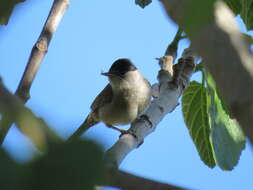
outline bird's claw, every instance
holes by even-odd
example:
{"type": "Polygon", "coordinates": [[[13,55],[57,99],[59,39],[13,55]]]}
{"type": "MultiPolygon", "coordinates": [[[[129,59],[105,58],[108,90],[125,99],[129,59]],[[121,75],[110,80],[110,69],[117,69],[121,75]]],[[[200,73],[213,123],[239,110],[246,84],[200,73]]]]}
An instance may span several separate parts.
{"type": "Polygon", "coordinates": [[[116,127],[112,125],[106,124],[107,127],[115,130],[120,132],[121,134],[121,136],[125,134],[128,134],[129,133],[128,130],[121,129],[116,127]]]}
{"type": "Polygon", "coordinates": [[[137,138],[136,134],[132,131],[130,130],[123,130],[119,129],[121,130],[121,134],[120,134],[119,138],[124,135],[126,134],[130,134],[131,135],[135,138],[137,138]]]}
{"type": "MultiPolygon", "coordinates": [[[[138,138],[134,132],[130,130],[128,130],[120,129],[112,125],[107,125],[109,124],[105,125],[109,128],[119,131],[121,133],[119,137],[120,138],[124,135],[129,134],[133,136],[134,138],[138,139],[138,138]]],[[[143,140],[142,140],[137,147],[138,147],[143,144],[143,140]]]]}

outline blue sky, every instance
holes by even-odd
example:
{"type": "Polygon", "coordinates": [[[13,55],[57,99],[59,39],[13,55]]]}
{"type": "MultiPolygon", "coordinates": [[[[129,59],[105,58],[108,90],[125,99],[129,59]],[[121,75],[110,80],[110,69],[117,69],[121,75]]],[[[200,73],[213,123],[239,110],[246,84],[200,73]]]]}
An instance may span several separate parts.
{"type": "MultiPolygon", "coordinates": [[[[95,97],[107,83],[107,79],[99,74],[99,72],[108,70],[113,61],[119,58],[126,57],[131,59],[147,79],[152,83],[156,82],[156,76],[159,69],[155,58],[163,55],[169,43],[173,38],[177,29],[175,24],[168,20],[157,0],[143,10],[134,4],[134,1],[124,1],[110,0],[106,1],[92,0],[88,1],[72,1],[52,41],[47,54],[43,62],[31,89],[31,98],[27,104],[37,116],[43,117],[52,128],[60,135],[65,138],[72,134],[89,112],[89,107],[95,97]]],[[[147,138],[142,146],[129,154],[120,167],[122,169],[139,175],[164,182],[177,184],[194,189],[205,190],[227,190],[248,189],[252,187],[251,177],[253,169],[253,150],[248,143],[241,156],[239,163],[232,172],[224,171],[218,168],[211,169],[204,165],[200,159],[183,121],[180,105],[160,123],[156,131],[147,138]]],[[[4,80],[5,85],[14,92],[22,75],[32,47],[39,35],[51,5],[52,1],[48,0],[41,1],[35,0],[18,5],[14,15],[10,20],[8,25],[0,28],[0,50],[1,54],[0,75],[4,80]]],[[[3,146],[17,161],[24,161],[30,158],[34,149],[28,139],[21,135],[14,126],[9,133],[3,146]]],[[[86,137],[98,140],[106,151],[118,138],[118,133],[103,126],[103,124],[99,124],[87,132],[86,137]]],[[[188,43],[182,40],[179,54],[188,43]]],[[[195,74],[191,79],[200,80],[199,74],[195,74]]],[[[244,27],[240,24],[241,30],[245,31],[244,27]]]]}

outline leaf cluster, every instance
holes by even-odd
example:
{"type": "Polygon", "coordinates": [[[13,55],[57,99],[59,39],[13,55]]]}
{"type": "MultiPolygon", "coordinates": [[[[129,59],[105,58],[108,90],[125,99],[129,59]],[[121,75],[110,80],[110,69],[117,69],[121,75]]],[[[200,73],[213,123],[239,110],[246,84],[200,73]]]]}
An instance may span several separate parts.
{"type": "MultiPolygon", "coordinates": [[[[193,28],[195,27],[191,25],[193,24],[196,25],[200,25],[201,22],[206,22],[208,15],[210,18],[210,14],[212,11],[212,7],[215,1],[216,0],[204,0],[206,1],[198,0],[190,0],[188,4],[189,9],[188,10],[187,8],[188,12],[186,12],[187,22],[183,23],[190,26],[189,27],[193,28]],[[200,23],[191,22],[191,20],[198,20],[200,23]],[[198,17],[198,19],[194,19],[191,17],[198,17]]],[[[240,15],[248,31],[249,30],[253,30],[253,0],[224,0],[229,7],[234,13],[236,15],[240,15]]],[[[135,0],[135,3],[141,7],[144,8],[153,2],[151,1],[153,0],[135,0]]]]}
{"type": "Polygon", "coordinates": [[[205,71],[201,63],[198,67],[202,74],[203,79],[201,83],[194,81],[191,82],[188,88],[184,92],[182,100],[182,107],[184,119],[189,131],[191,137],[203,162],[210,167],[218,166],[224,170],[232,170],[237,163],[239,159],[241,152],[245,147],[245,137],[239,125],[231,116],[226,105],[222,99],[219,93],[215,83],[210,74],[205,71]]]}
{"type": "Polygon", "coordinates": [[[1,0],[0,7],[0,25],[8,24],[9,19],[12,13],[14,8],[16,5],[17,4],[21,2],[23,2],[26,0],[1,0]]]}
{"type": "Polygon", "coordinates": [[[40,156],[25,164],[21,164],[14,161],[5,153],[3,149],[0,149],[0,161],[1,165],[0,176],[0,189],[16,189],[25,190],[29,189],[44,190],[66,189],[67,190],[71,189],[76,190],[92,190],[95,184],[102,184],[104,173],[104,167],[101,148],[98,145],[91,141],[85,140],[80,140],[68,143],[51,144],[47,152],[40,156]]]}
{"type": "Polygon", "coordinates": [[[230,8],[234,13],[236,15],[240,15],[248,31],[249,30],[253,30],[253,0],[225,0],[225,1],[230,8]]]}

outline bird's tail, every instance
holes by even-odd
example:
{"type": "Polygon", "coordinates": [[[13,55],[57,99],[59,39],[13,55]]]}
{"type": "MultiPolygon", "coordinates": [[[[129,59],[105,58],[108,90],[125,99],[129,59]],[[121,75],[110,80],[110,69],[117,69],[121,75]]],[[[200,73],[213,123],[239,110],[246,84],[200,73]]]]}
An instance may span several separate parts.
{"type": "Polygon", "coordinates": [[[84,133],[91,127],[98,123],[100,121],[95,120],[94,117],[91,117],[93,116],[89,114],[85,120],[77,130],[69,137],[67,141],[71,141],[78,138],[84,133]]]}

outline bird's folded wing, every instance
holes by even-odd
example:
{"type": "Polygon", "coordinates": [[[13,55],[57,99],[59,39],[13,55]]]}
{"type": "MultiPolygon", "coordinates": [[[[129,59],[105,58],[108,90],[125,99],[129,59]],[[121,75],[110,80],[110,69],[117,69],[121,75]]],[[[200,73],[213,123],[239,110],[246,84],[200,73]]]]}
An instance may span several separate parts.
{"type": "Polygon", "coordinates": [[[103,107],[103,105],[104,105],[111,102],[113,97],[113,93],[112,88],[110,84],[108,84],[100,93],[95,99],[91,105],[91,109],[94,111],[96,111],[97,108],[103,107]]]}

